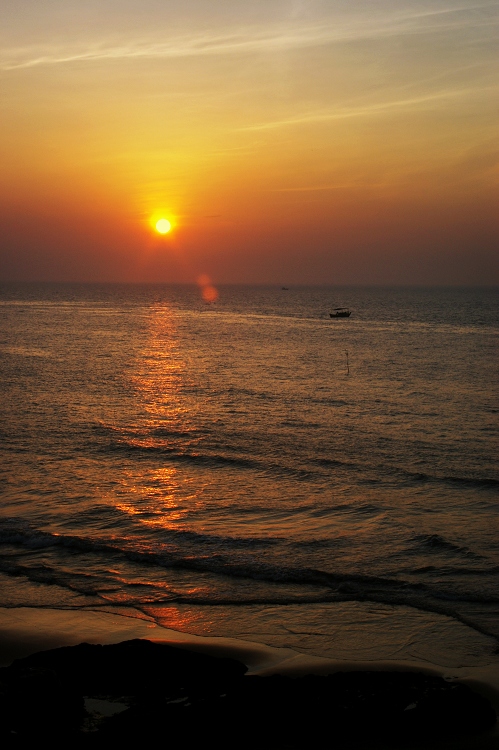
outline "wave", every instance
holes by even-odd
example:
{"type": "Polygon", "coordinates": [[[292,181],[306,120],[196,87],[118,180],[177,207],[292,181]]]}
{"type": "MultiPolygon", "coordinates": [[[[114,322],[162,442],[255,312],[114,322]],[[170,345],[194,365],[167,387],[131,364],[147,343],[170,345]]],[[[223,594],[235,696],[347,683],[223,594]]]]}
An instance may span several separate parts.
{"type": "MultiPolygon", "coordinates": [[[[395,607],[405,606],[446,616],[461,622],[475,630],[499,641],[499,635],[460,611],[460,605],[493,605],[496,610],[499,599],[479,595],[457,596],[438,591],[430,592],[424,587],[379,577],[333,574],[311,569],[280,569],[267,566],[265,571],[260,568],[256,571],[244,566],[218,564],[216,559],[209,563],[205,560],[179,560],[169,567],[205,573],[209,571],[216,574],[236,578],[251,578],[256,581],[307,586],[321,586],[322,591],[297,590],[292,593],[284,589],[281,594],[276,587],[263,594],[253,594],[247,591],[241,596],[225,594],[216,590],[210,593],[203,587],[199,593],[172,591],[168,593],[145,580],[138,585],[134,582],[127,584],[121,580],[118,593],[116,585],[91,575],[74,574],[62,575],[60,571],[45,565],[34,568],[19,564],[4,565],[0,560],[0,571],[5,574],[24,577],[33,582],[62,587],[92,600],[93,607],[96,597],[102,605],[117,601],[121,605],[142,608],[151,605],[234,606],[239,607],[255,605],[274,606],[317,604],[329,604],[348,601],[378,603],[395,607]]],[[[144,562],[144,556],[134,554],[126,556],[144,562]]],[[[158,565],[158,558],[147,560],[158,565]]]]}
{"type": "Polygon", "coordinates": [[[382,485],[386,483],[403,482],[405,486],[447,486],[483,490],[492,490],[499,487],[499,479],[491,475],[487,468],[483,474],[471,472],[469,476],[457,473],[417,470],[390,461],[390,456],[383,456],[378,451],[345,452],[340,441],[333,451],[319,441],[304,446],[303,450],[276,434],[270,443],[268,437],[245,432],[239,433],[221,434],[206,428],[175,425],[137,426],[119,427],[101,422],[92,426],[97,439],[91,447],[99,453],[123,453],[129,456],[162,456],[173,463],[212,468],[232,468],[236,470],[264,473],[276,477],[292,478],[301,481],[316,482],[340,475],[360,485],[382,485]]]}
{"type": "MultiPolygon", "coordinates": [[[[367,601],[398,606],[402,605],[446,615],[464,621],[460,611],[461,604],[498,605],[499,599],[474,588],[464,591],[443,587],[441,582],[411,581],[406,578],[323,570],[319,568],[283,565],[266,559],[257,548],[272,544],[272,540],[230,538],[204,535],[184,531],[170,532],[170,540],[155,548],[144,548],[144,540],[120,539],[91,539],[78,536],[57,534],[39,530],[12,519],[0,528],[0,541],[3,545],[18,546],[35,550],[56,548],[58,554],[52,559],[49,553],[33,562],[26,556],[15,556],[9,551],[0,557],[0,571],[11,576],[23,576],[34,582],[60,586],[87,596],[95,596],[108,600],[119,595],[121,603],[135,606],[173,602],[204,605],[285,604],[305,602],[367,601]],[[169,569],[174,574],[203,574],[205,583],[196,591],[196,585],[176,589],[174,575],[171,581],[166,576],[169,569]],[[89,574],[75,570],[74,553],[86,555],[89,574]],[[65,565],[59,554],[66,549],[72,558],[71,566],[65,565]],[[162,570],[161,585],[155,582],[154,568],[162,570]],[[237,584],[244,579],[252,583],[248,586],[237,584]]],[[[421,535],[418,540],[422,544],[460,551],[460,547],[435,535],[427,536],[421,535]]]]}
{"type": "Polygon", "coordinates": [[[7,545],[21,546],[30,549],[37,550],[57,546],[70,547],[84,552],[97,550],[102,551],[111,551],[112,547],[108,544],[88,540],[81,537],[70,535],[61,535],[42,531],[32,527],[28,522],[18,522],[17,520],[5,519],[2,522],[4,527],[0,529],[0,544],[7,545]]]}
{"type": "Polygon", "coordinates": [[[404,475],[417,482],[456,484],[463,486],[467,486],[478,489],[483,488],[495,488],[499,487],[499,479],[486,477],[466,477],[455,475],[445,475],[441,476],[435,475],[430,475],[425,473],[404,471],[404,475]]]}
{"type": "Polygon", "coordinates": [[[427,472],[413,471],[395,466],[380,466],[376,466],[376,471],[380,474],[390,474],[406,478],[412,483],[420,484],[451,485],[457,485],[474,489],[482,489],[495,488],[499,487],[499,480],[494,477],[472,476],[464,476],[448,474],[446,475],[432,474],[427,472]]]}
{"type": "Polygon", "coordinates": [[[224,455],[219,453],[208,453],[194,452],[183,449],[178,446],[173,446],[166,444],[148,442],[130,439],[111,443],[103,449],[104,452],[111,451],[123,451],[129,453],[142,453],[145,455],[157,453],[165,455],[171,460],[175,462],[194,464],[214,468],[218,466],[230,466],[245,469],[262,470],[268,467],[254,459],[235,456],[224,455]]]}
{"type": "Polygon", "coordinates": [[[97,450],[104,452],[121,452],[151,454],[157,453],[166,456],[173,462],[194,464],[215,468],[219,466],[226,466],[271,474],[275,476],[284,476],[304,481],[319,481],[331,476],[330,470],[339,470],[354,473],[359,484],[382,484],[386,477],[396,476],[408,480],[411,484],[446,485],[457,485],[474,489],[494,489],[499,487],[499,479],[488,477],[466,477],[455,475],[440,475],[411,471],[398,467],[383,465],[374,465],[329,457],[313,458],[299,456],[304,465],[300,467],[293,463],[296,457],[290,456],[289,462],[281,461],[270,461],[266,458],[248,457],[207,450],[191,451],[188,445],[171,444],[160,442],[155,442],[153,438],[132,438],[111,441],[97,450]]]}
{"type": "Polygon", "coordinates": [[[270,547],[280,543],[282,539],[269,537],[239,537],[227,535],[203,534],[187,530],[170,530],[166,531],[165,536],[178,541],[185,541],[195,542],[196,544],[216,546],[226,549],[233,548],[231,549],[261,548],[270,547]]]}
{"type": "Polygon", "coordinates": [[[189,427],[167,426],[163,425],[154,427],[146,426],[142,428],[135,426],[132,428],[125,428],[105,423],[101,421],[90,425],[92,430],[106,436],[110,435],[117,436],[123,440],[131,440],[139,438],[146,439],[152,436],[163,438],[192,439],[193,437],[199,439],[206,433],[200,428],[189,427]]]}
{"type": "Polygon", "coordinates": [[[116,441],[109,441],[105,446],[101,446],[97,449],[102,452],[124,452],[130,455],[137,454],[149,455],[156,454],[165,456],[174,463],[185,463],[209,468],[226,467],[231,467],[279,476],[291,477],[303,481],[314,481],[317,477],[317,473],[312,470],[282,463],[230,454],[215,451],[203,450],[193,451],[184,446],[155,442],[151,439],[123,439],[116,441]]]}
{"type": "MultiPolygon", "coordinates": [[[[154,565],[165,568],[182,567],[188,570],[200,570],[238,577],[247,577],[258,580],[326,586],[337,591],[345,584],[367,584],[370,588],[380,583],[386,588],[403,590],[416,589],[420,591],[424,585],[401,579],[349,573],[334,573],[308,568],[291,567],[267,562],[258,558],[246,558],[242,564],[237,561],[238,553],[262,551],[275,548],[277,553],[284,540],[280,537],[252,537],[200,533],[185,529],[171,529],[156,530],[154,541],[134,536],[111,538],[87,537],[74,534],[62,534],[37,529],[27,522],[15,519],[3,519],[0,529],[0,545],[35,550],[55,548],[75,553],[120,556],[143,565],[154,565]]],[[[436,534],[420,534],[412,537],[405,550],[406,554],[442,554],[479,562],[487,559],[466,547],[436,534]]],[[[453,572],[459,575],[496,575],[499,571],[498,565],[485,568],[448,567],[430,564],[416,568],[405,568],[408,575],[448,575],[453,572]]],[[[344,546],[344,539],[320,538],[293,541],[291,546],[302,549],[318,549],[344,546]]],[[[365,505],[365,513],[378,512],[375,506],[365,505]]]]}
{"type": "MultiPolygon", "coordinates": [[[[488,568],[465,567],[461,566],[443,565],[427,565],[409,569],[404,569],[400,572],[412,575],[421,575],[440,578],[449,577],[474,576],[472,577],[483,576],[488,576],[493,577],[499,575],[499,566],[493,565],[488,568]]],[[[480,556],[475,557],[482,559],[480,556]]]]}
{"type": "MultiPolygon", "coordinates": [[[[116,553],[136,556],[137,552],[130,546],[134,543],[133,539],[102,539],[55,533],[34,528],[30,523],[16,519],[3,519],[0,529],[0,545],[18,546],[34,550],[47,549],[53,547],[64,548],[83,553],[116,553]]],[[[158,556],[164,555],[165,560],[170,560],[164,545],[170,545],[171,549],[185,547],[186,542],[204,548],[208,546],[226,550],[233,550],[255,548],[268,548],[283,541],[276,537],[242,537],[226,535],[205,534],[183,529],[164,529],[161,536],[156,532],[158,541],[155,542],[156,551],[140,552],[139,557],[143,557],[144,561],[152,557],[155,561],[158,556]]],[[[143,540],[137,538],[136,545],[143,545],[143,540]]]]}
{"type": "Polygon", "coordinates": [[[413,544],[412,551],[431,553],[435,552],[440,553],[450,553],[475,559],[484,559],[483,556],[476,553],[469,549],[466,545],[462,545],[448,540],[438,534],[422,534],[413,536],[412,540],[413,544]]]}

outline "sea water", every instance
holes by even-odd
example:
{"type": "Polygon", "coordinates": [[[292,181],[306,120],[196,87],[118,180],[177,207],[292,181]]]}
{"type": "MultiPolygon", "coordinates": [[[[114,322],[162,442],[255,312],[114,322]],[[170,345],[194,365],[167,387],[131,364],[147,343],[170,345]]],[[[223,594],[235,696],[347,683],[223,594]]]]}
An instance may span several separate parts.
{"type": "Polygon", "coordinates": [[[493,289],[318,288],[221,286],[216,301],[205,303],[197,286],[11,284],[0,287],[1,454],[0,560],[1,606],[117,611],[190,633],[237,637],[339,658],[404,658],[451,665],[486,664],[498,659],[499,615],[498,474],[497,470],[499,294],[493,289]],[[353,310],[350,319],[330,319],[330,310],[345,304],[353,310]]]}

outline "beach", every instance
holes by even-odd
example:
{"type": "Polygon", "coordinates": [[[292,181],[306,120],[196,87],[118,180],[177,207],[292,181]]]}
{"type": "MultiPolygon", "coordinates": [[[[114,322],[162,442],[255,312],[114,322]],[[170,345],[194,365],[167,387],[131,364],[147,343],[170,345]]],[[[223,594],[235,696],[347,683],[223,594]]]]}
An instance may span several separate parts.
{"type": "MultiPolygon", "coordinates": [[[[308,656],[286,648],[276,648],[234,639],[198,637],[162,628],[148,619],[139,619],[132,613],[92,612],[78,613],[61,610],[46,610],[42,613],[24,608],[0,610],[0,652],[2,668],[17,660],[18,668],[24,658],[42,652],[51,654],[61,647],[74,647],[80,644],[123,644],[132,655],[131,644],[149,642],[177,647],[186,652],[213,657],[222,662],[233,660],[244,666],[245,678],[262,678],[251,686],[250,696],[245,690],[243,703],[240,692],[233,695],[230,713],[225,709],[219,714],[222,698],[209,695],[211,716],[217,715],[218,721],[235,722],[234,715],[259,727],[262,719],[251,715],[252,710],[260,715],[265,711],[265,727],[273,746],[300,747],[305,738],[315,747],[327,717],[336,718],[327,741],[331,747],[377,748],[381,747],[414,748],[418,747],[492,750],[499,746],[497,725],[478,732],[475,727],[456,734],[448,719],[433,737],[428,729],[395,735],[374,719],[370,704],[391,718],[389,707],[378,694],[387,688],[378,679],[398,679],[395,696],[414,680],[444,678],[448,684],[471,687],[473,696],[485,697],[497,714],[499,707],[499,663],[479,668],[447,669],[433,665],[399,661],[350,661],[308,656]],[[333,701],[325,694],[335,676],[339,681],[334,694],[336,703],[352,690],[347,681],[355,678],[355,694],[365,692],[368,697],[361,706],[373,726],[359,732],[357,719],[352,725],[338,722],[333,701]],[[283,722],[295,722],[292,736],[281,728],[283,722]],[[300,707],[300,716],[289,716],[290,703],[300,707]],[[268,711],[268,689],[275,711],[268,711]],[[277,735],[281,737],[283,745],[275,744],[277,735]]],[[[132,716],[125,725],[127,735],[153,738],[167,720],[177,733],[185,732],[185,720],[177,712],[172,721],[171,706],[187,702],[186,693],[173,693],[166,668],[158,683],[147,685],[146,710],[139,700],[140,710],[112,684],[101,688],[106,694],[86,695],[84,713],[78,720],[82,729],[75,735],[84,746],[95,746],[121,736],[117,716],[132,716]],[[170,701],[160,702],[161,693],[169,690],[170,701]]],[[[220,676],[216,668],[210,664],[203,678],[203,685],[219,684],[220,676]]],[[[32,663],[29,667],[31,674],[38,670],[37,687],[41,698],[47,671],[32,663]]],[[[13,747],[22,746],[30,737],[17,729],[7,738],[13,747]]],[[[216,724],[203,731],[215,733],[218,742],[229,743],[229,735],[216,724]]],[[[459,710],[459,721],[466,713],[470,698],[467,694],[459,710]]],[[[183,736],[186,746],[196,746],[197,734],[183,736]]],[[[64,721],[64,711],[48,725],[53,734],[55,722],[64,721]]],[[[200,693],[196,682],[196,691],[190,693],[195,712],[201,710],[191,695],[200,693]]],[[[29,702],[24,701],[24,712],[29,725],[29,702]]],[[[142,654],[138,656],[141,670],[148,660],[142,654]]],[[[247,747],[244,731],[238,741],[241,747],[247,747]]],[[[127,671],[126,661],[120,656],[119,667],[127,671]]],[[[224,687],[223,697],[231,696],[230,688],[224,687]]],[[[340,717],[346,716],[348,706],[340,711],[340,717]]],[[[0,681],[5,689],[5,668],[0,681]]],[[[65,648],[66,659],[73,649],[65,648]]],[[[408,705],[415,708],[418,699],[408,705]]],[[[61,730],[61,741],[67,735],[61,730]]],[[[262,747],[267,746],[263,736],[262,747]]]]}

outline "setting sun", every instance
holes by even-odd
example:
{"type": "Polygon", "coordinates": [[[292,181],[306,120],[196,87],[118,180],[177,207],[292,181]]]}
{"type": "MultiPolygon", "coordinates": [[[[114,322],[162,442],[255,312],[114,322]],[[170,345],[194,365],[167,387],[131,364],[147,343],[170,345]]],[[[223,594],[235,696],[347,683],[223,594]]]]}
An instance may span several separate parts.
{"type": "Polygon", "coordinates": [[[155,227],[156,229],[160,234],[164,234],[168,233],[171,229],[171,222],[164,218],[161,218],[156,222],[155,227]]]}

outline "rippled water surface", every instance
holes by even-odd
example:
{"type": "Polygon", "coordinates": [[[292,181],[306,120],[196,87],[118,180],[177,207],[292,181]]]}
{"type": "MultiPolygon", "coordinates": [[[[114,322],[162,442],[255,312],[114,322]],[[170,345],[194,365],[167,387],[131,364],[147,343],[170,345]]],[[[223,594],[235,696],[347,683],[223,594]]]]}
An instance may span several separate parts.
{"type": "Polygon", "coordinates": [[[129,607],[169,626],[201,633],[241,636],[328,654],[364,653],[366,639],[373,638],[380,653],[441,660],[458,651],[461,662],[486,662],[493,657],[499,635],[499,554],[498,550],[497,391],[498,294],[494,290],[222,287],[217,302],[205,305],[195,287],[131,286],[9,285],[0,289],[1,449],[3,484],[0,523],[0,565],[4,606],[129,607]],[[350,319],[330,320],[329,309],[346,304],[354,310],[350,319]]]}

